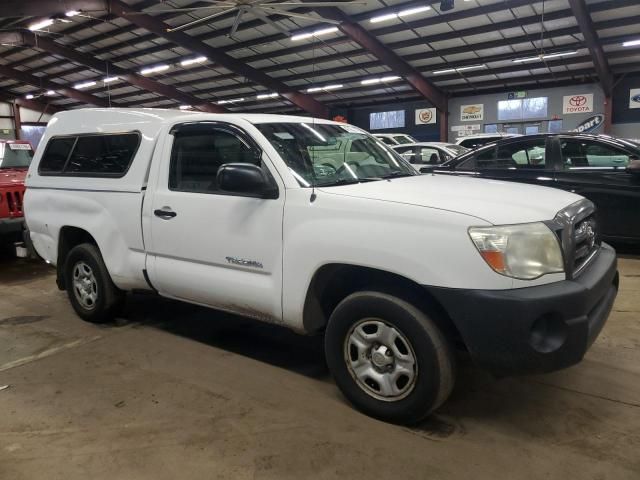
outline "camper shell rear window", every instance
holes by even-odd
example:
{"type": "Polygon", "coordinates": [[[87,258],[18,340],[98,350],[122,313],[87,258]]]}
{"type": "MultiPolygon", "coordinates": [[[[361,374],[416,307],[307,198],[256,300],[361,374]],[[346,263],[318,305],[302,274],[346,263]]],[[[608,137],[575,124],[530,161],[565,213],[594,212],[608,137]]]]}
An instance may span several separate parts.
{"type": "Polygon", "coordinates": [[[139,132],[128,132],[124,133],[94,134],[86,134],[52,137],[48,142],[38,168],[39,175],[66,176],[103,177],[121,178],[127,173],[140,144],[141,136],[139,132]]]}

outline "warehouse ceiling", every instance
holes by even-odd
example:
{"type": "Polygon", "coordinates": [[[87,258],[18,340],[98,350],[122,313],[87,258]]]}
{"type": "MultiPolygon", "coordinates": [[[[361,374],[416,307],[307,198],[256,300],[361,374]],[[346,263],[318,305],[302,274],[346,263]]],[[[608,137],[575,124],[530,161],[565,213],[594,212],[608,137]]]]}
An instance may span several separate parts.
{"type": "Polygon", "coordinates": [[[175,108],[182,106],[207,111],[306,112],[320,115],[332,108],[429,98],[435,105],[447,96],[478,94],[489,91],[601,81],[610,74],[612,81],[629,72],[640,71],[639,29],[640,13],[637,0],[596,1],[570,0],[525,1],[521,0],[455,0],[454,9],[447,9],[447,1],[371,0],[339,3],[334,1],[258,0],[201,1],[119,0],[6,0],[0,4],[0,91],[3,97],[28,98],[60,108],[74,108],[88,105],[175,108]],[[575,3],[584,5],[587,21],[575,11],[575,3]]]}

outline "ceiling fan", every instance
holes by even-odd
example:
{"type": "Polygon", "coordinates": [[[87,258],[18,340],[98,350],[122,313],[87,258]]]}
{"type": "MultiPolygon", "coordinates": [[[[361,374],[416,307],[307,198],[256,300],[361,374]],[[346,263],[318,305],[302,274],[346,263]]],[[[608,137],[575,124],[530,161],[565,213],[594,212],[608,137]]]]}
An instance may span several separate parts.
{"type": "Polygon", "coordinates": [[[211,6],[205,6],[185,8],[179,8],[160,10],[148,10],[139,14],[186,11],[215,10],[215,12],[176,27],[168,28],[167,32],[174,32],[184,30],[200,24],[207,23],[216,18],[235,12],[235,17],[229,34],[231,38],[236,32],[244,15],[251,14],[277,30],[289,36],[292,34],[270,19],[268,15],[279,15],[318,22],[333,24],[339,24],[340,22],[330,19],[289,11],[288,8],[297,7],[311,8],[316,7],[332,7],[346,5],[366,4],[367,0],[333,1],[309,1],[311,2],[280,0],[203,0],[207,3],[211,3],[211,6]]]}

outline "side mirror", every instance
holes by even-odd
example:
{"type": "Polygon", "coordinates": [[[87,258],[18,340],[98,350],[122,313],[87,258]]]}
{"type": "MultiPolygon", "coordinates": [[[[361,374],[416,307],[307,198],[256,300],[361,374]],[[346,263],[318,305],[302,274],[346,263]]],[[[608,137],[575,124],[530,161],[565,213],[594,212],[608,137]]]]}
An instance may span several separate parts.
{"type": "Polygon", "coordinates": [[[423,174],[433,173],[433,171],[439,166],[435,165],[425,165],[419,169],[420,173],[423,174]]]}
{"type": "Polygon", "coordinates": [[[640,175],[640,160],[631,160],[629,164],[628,164],[626,168],[626,172],[629,173],[633,174],[640,175]]]}
{"type": "Polygon", "coordinates": [[[226,192],[235,193],[247,196],[254,196],[267,199],[274,199],[278,197],[278,189],[274,186],[265,173],[261,168],[255,165],[247,163],[228,163],[222,165],[219,169],[216,177],[216,181],[219,189],[226,192]]]}

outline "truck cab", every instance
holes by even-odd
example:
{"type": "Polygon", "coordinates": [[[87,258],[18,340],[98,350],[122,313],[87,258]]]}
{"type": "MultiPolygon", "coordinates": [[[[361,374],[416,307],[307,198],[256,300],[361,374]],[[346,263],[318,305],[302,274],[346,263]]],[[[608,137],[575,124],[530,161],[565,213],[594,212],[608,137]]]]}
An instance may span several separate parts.
{"type": "Polygon", "coordinates": [[[57,269],[57,280],[79,317],[92,322],[107,322],[120,313],[127,292],[146,290],[168,298],[248,316],[305,334],[324,334],[326,360],[339,388],[356,407],[370,415],[392,422],[411,423],[425,417],[448,398],[455,380],[455,347],[466,349],[477,366],[501,375],[549,372],[579,362],[604,325],[616,296],[618,283],[615,251],[600,241],[593,203],[577,195],[556,189],[451,176],[421,175],[392,149],[356,126],[306,117],[253,114],[217,114],[150,109],[88,109],[57,113],[50,122],[27,175],[26,219],[36,251],[57,269]],[[345,150],[357,143],[357,152],[345,150]]]}
{"type": "Polygon", "coordinates": [[[20,240],[24,224],[23,203],[25,188],[24,184],[29,166],[33,157],[33,149],[29,141],[11,140],[0,140],[0,243],[20,240]]]}

